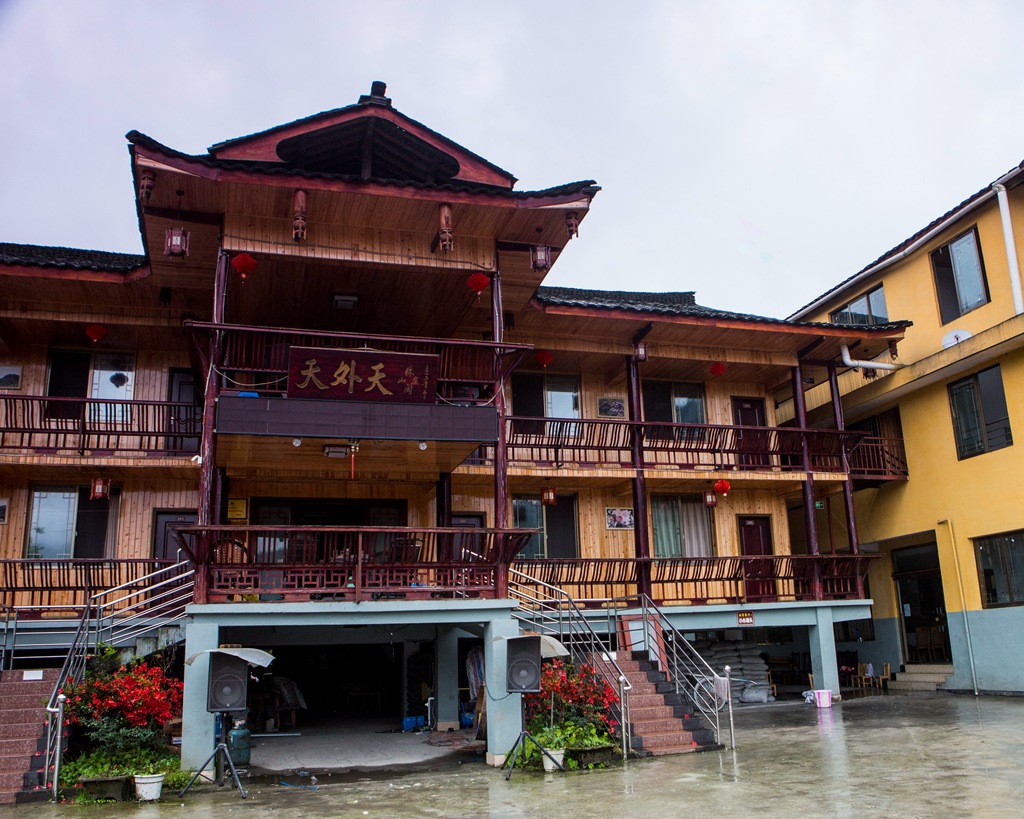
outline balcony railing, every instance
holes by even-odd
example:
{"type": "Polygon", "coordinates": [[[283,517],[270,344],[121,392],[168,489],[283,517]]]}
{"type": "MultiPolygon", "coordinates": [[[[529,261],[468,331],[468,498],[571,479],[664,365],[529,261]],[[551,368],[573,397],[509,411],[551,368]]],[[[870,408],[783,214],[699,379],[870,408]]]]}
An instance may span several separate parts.
{"type": "Polygon", "coordinates": [[[507,596],[507,567],[536,530],[380,527],[328,527],[190,526],[176,529],[179,543],[196,565],[196,602],[228,602],[322,600],[358,601],[391,599],[500,598],[507,596]]]}
{"type": "Polygon", "coordinates": [[[4,396],[0,401],[0,449],[72,450],[77,452],[96,451],[189,454],[197,452],[201,429],[201,408],[188,403],[37,396],[4,396]]]}
{"type": "MultiPolygon", "coordinates": [[[[638,435],[642,445],[643,465],[648,467],[702,470],[733,469],[792,472],[803,471],[802,446],[806,439],[809,452],[811,469],[815,471],[841,471],[841,446],[854,447],[863,434],[859,432],[781,427],[763,427],[623,421],[602,419],[560,419],[513,417],[507,419],[508,461],[513,464],[546,467],[558,467],[568,464],[587,467],[631,467],[632,437],[638,435]]],[[[484,447],[479,451],[477,460],[492,461],[494,448],[484,447]]]]}
{"type": "Polygon", "coordinates": [[[849,467],[851,476],[856,479],[877,480],[906,480],[909,474],[903,438],[886,438],[870,436],[864,438],[848,456],[849,467]]]}
{"type": "Polygon", "coordinates": [[[733,556],[700,558],[619,559],[519,559],[513,564],[516,570],[543,583],[562,588],[581,605],[594,606],[636,593],[639,564],[649,561],[655,601],[659,604],[744,604],[758,602],[846,599],[859,599],[857,579],[866,574],[870,560],[878,556],[873,555],[776,555],[752,557],[733,556]],[[814,580],[817,573],[821,575],[821,595],[816,594],[814,580]]]}
{"type": "Polygon", "coordinates": [[[363,350],[367,349],[387,352],[438,355],[437,391],[439,400],[470,404],[492,402],[497,386],[515,369],[532,347],[531,345],[482,342],[457,339],[438,339],[216,324],[195,322],[188,325],[196,337],[221,331],[221,358],[217,365],[226,379],[226,386],[272,393],[284,393],[287,388],[289,354],[292,347],[363,350]]]}
{"type": "Polygon", "coordinates": [[[69,613],[79,613],[93,594],[145,577],[163,566],[174,565],[174,560],[146,559],[54,559],[27,558],[0,560],[0,573],[2,580],[0,591],[0,604],[12,607],[29,608],[37,615],[65,616],[69,613]]]}

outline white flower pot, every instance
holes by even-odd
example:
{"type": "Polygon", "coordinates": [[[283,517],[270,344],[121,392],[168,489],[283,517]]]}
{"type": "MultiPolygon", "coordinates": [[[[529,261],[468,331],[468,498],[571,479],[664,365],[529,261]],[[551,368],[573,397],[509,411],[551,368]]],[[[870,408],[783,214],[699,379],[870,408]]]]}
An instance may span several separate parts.
{"type": "MultiPolygon", "coordinates": [[[[558,766],[552,760],[547,754],[542,754],[542,758],[544,770],[551,772],[559,770],[558,766]]],[[[557,761],[558,765],[564,765],[564,749],[547,749],[547,753],[557,761]]]]}
{"type": "Polygon", "coordinates": [[[134,777],[136,796],[140,801],[154,801],[160,798],[165,775],[164,773],[149,775],[135,775],[134,777]]]}

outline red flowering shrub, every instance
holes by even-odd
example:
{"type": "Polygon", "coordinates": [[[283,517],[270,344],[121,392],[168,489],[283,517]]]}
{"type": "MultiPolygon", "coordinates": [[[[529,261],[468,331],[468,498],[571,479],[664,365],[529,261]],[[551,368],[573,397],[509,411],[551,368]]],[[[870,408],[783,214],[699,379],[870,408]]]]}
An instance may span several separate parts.
{"type": "Polygon", "coordinates": [[[585,728],[592,726],[599,732],[614,734],[618,724],[614,719],[612,709],[619,703],[619,697],[611,686],[590,665],[569,663],[555,659],[544,662],[541,678],[541,692],[525,694],[526,723],[531,732],[538,731],[549,725],[585,728]]]}

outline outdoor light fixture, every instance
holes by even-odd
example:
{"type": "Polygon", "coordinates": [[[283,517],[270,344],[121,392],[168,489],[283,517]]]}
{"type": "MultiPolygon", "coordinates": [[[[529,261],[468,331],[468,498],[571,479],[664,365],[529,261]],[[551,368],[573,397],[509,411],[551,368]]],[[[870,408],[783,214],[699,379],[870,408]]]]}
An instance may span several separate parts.
{"type": "Polygon", "coordinates": [[[139,185],[139,197],[145,204],[150,201],[153,189],[155,185],[155,172],[151,170],[144,170],[140,172],[139,185]]]}
{"type": "Polygon", "coordinates": [[[322,450],[324,455],[329,458],[349,458],[352,452],[352,448],[348,445],[325,445],[322,450]]]}
{"type": "Polygon", "coordinates": [[[95,478],[91,480],[90,493],[90,500],[105,499],[109,497],[110,486],[111,482],[109,478],[95,478]]]}
{"type": "Polygon", "coordinates": [[[551,265],[551,248],[544,245],[535,245],[531,247],[531,268],[535,270],[545,271],[550,269],[551,265]]]}
{"type": "Polygon", "coordinates": [[[552,352],[547,350],[538,350],[535,354],[535,360],[545,369],[553,362],[554,356],[552,352]]]}
{"type": "Polygon", "coordinates": [[[713,508],[717,507],[718,500],[717,499],[717,495],[714,490],[706,490],[703,494],[704,505],[708,508],[713,508]]]}
{"type": "Polygon", "coordinates": [[[418,443],[418,447],[420,451],[425,451],[428,449],[428,445],[426,441],[419,441],[418,443]]]}
{"type": "Polygon", "coordinates": [[[182,227],[166,228],[165,235],[165,247],[164,254],[173,257],[187,257],[189,254],[189,232],[182,227]]]}
{"type": "Polygon", "coordinates": [[[302,444],[302,440],[300,437],[296,437],[292,439],[292,446],[297,448],[301,446],[302,444]]]}
{"type": "Polygon", "coordinates": [[[568,211],[565,216],[565,220],[567,232],[569,238],[577,237],[578,233],[579,219],[577,211],[568,211]]]}
{"type": "Polygon", "coordinates": [[[334,294],[332,300],[333,307],[336,309],[341,309],[348,310],[355,309],[358,303],[358,296],[354,295],[334,294]]]}
{"type": "Polygon", "coordinates": [[[93,343],[97,343],[103,340],[108,334],[108,329],[106,326],[98,324],[91,324],[85,327],[85,334],[93,343]]]}
{"type": "Polygon", "coordinates": [[[645,342],[640,341],[635,343],[634,348],[634,357],[636,361],[641,362],[646,361],[648,357],[647,347],[645,342]]]}
{"type": "Polygon", "coordinates": [[[555,489],[546,485],[541,492],[541,501],[543,506],[556,506],[557,502],[555,489]]]}

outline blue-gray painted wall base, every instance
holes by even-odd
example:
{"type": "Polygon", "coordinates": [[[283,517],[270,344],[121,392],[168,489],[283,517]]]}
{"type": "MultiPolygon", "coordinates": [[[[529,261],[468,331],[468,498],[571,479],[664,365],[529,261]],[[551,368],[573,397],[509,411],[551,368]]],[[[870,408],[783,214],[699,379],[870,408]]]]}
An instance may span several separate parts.
{"type": "Polygon", "coordinates": [[[493,765],[501,765],[518,738],[522,727],[522,694],[508,693],[506,689],[507,654],[507,638],[520,636],[519,623],[510,617],[506,620],[495,620],[488,623],[484,642],[485,660],[487,728],[487,763],[493,765]]]}
{"type": "MultiPolygon", "coordinates": [[[[1024,694],[1024,606],[970,611],[968,616],[979,691],[1024,694]]],[[[965,691],[974,691],[967,642],[962,613],[948,614],[947,621],[955,672],[947,681],[946,688],[965,691]]]]}
{"type": "Polygon", "coordinates": [[[458,645],[459,629],[452,627],[440,627],[437,632],[437,639],[435,644],[436,660],[436,675],[435,696],[437,729],[443,731],[449,728],[457,729],[459,717],[459,699],[458,682],[459,678],[458,645]]]}
{"type": "MultiPolygon", "coordinates": [[[[215,716],[207,711],[207,702],[209,675],[209,655],[203,655],[191,664],[185,666],[183,695],[181,763],[183,770],[197,770],[210,755],[216,746],[215,727],[215,716]]],[[[203,651],[215,649],[220,645],[218,624],[210,621],[192,622],[186,633],[186,658],[203,651]]]]}

